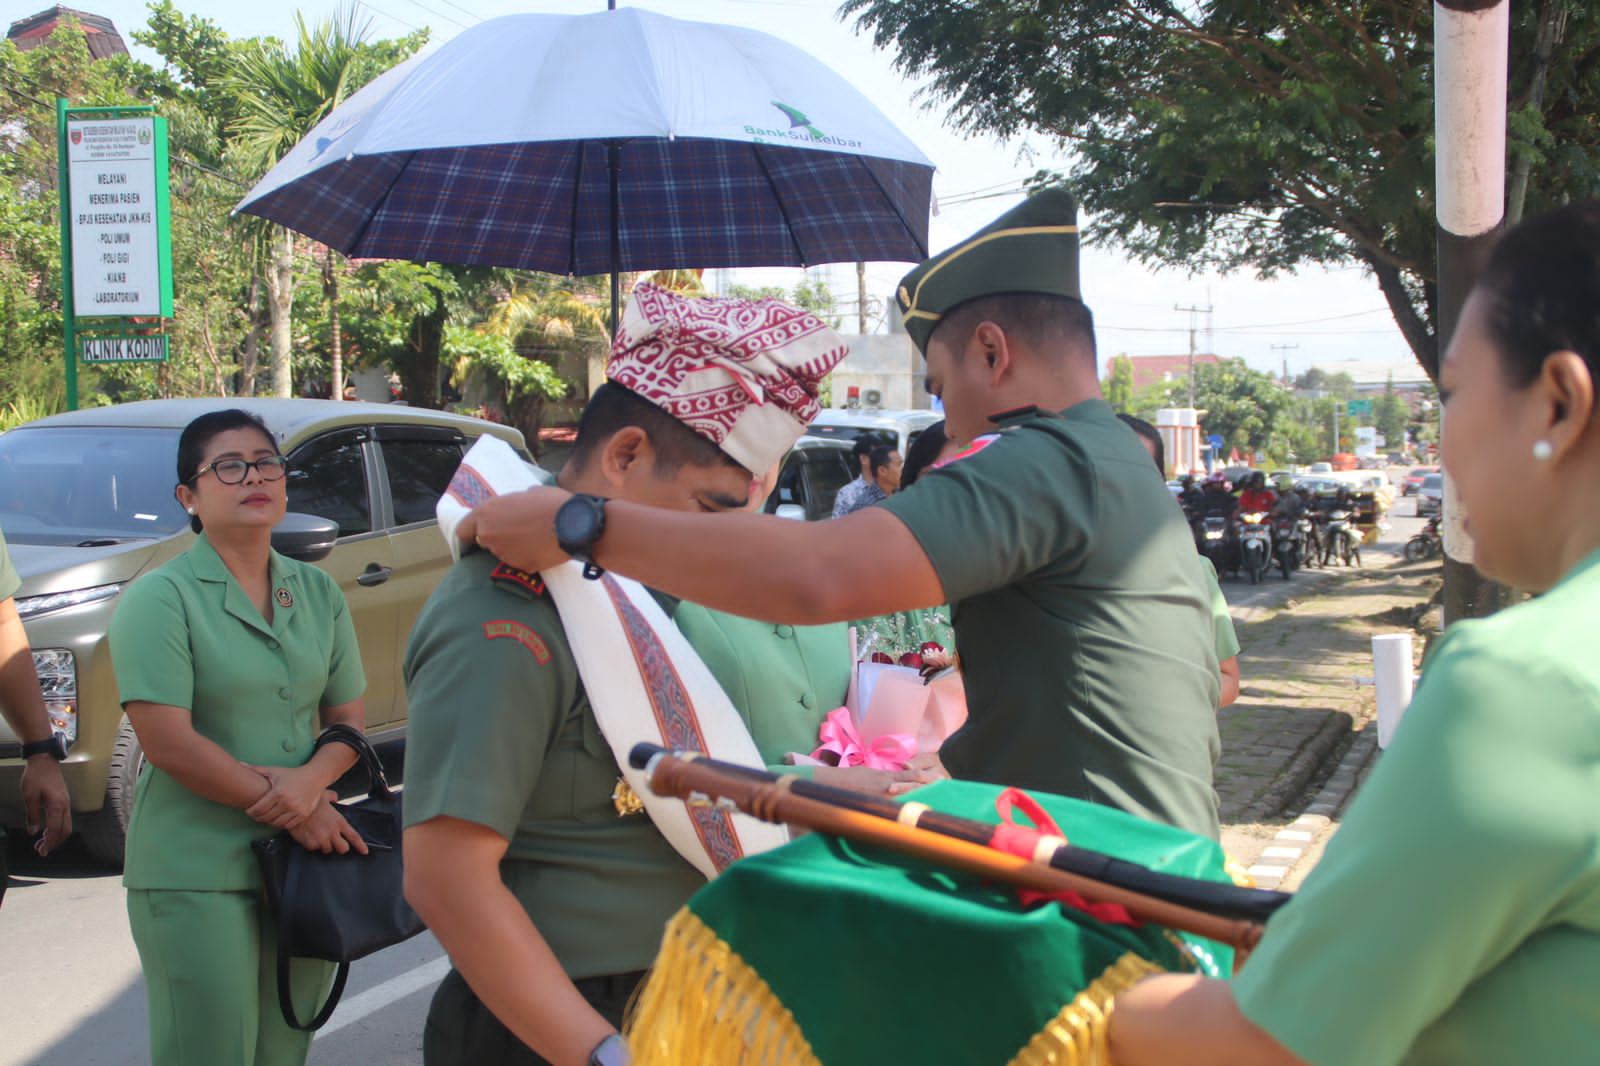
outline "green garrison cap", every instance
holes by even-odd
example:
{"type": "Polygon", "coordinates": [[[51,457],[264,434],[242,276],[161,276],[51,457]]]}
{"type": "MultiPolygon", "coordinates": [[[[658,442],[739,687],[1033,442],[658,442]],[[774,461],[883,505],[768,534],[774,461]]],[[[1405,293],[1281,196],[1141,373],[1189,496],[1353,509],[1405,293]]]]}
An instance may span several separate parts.
{"type": "Polygon", "coordinates": [[[1005,293],[1043,293],[1081,299],[1079,276],[1079,235],[1074,198],[1063,189],[1047,189],[1033,195],[961,243],[920,264],[902,279],[896,295],[906,329],[919,350],[926,351],[928,340],[945,313],[975,298],[1005,293]]]}

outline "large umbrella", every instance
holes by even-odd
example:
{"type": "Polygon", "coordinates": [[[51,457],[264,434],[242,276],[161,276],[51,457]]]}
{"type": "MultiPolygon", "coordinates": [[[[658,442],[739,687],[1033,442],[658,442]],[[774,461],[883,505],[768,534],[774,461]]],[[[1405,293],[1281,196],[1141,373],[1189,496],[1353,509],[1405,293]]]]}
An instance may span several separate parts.
{"type": "Polygon", "coordinates": [[[867,98],[816,59],[771,35],[743,28],[679,20],[635,8],[575,16],[528,14],[491,19],[380,76],[326,118],[258,183],[238,206],[355,257],[503,266],[574,275],[611,273],[615,324],[618,271],[923,259],[926,255],[932,164],[867,98]]]}

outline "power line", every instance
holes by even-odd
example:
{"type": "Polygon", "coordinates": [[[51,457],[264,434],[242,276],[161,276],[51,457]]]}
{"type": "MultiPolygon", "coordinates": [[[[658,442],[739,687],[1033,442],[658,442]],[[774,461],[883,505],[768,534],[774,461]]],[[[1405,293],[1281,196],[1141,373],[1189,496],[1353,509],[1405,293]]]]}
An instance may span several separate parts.
{"type": "Polygon", "coordinates": [[[429,7],[418,0],[408,0],[412,5],[419,8],[428,13],[436,18],[444,19],[462,29],[470,29],[470,25],[437,10],[429,7]]]}
{"type": "Polygon", "coordinates": [[[355,0],[358,6],[364,7],[375,15],[385,18],[414,32],[422,32],[423,28],[376,7],[367,0],[355,0]]]}

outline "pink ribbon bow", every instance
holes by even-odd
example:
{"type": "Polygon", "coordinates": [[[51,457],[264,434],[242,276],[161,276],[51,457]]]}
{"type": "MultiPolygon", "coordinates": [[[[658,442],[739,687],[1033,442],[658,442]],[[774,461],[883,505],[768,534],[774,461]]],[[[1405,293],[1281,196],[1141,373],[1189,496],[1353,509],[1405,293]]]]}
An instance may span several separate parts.
{"type": "Polygon", "coordinates": [[[903,733],[883,733],[866,742],[862,741],[850,710],[845,706],[828,713],[819,730],[821,746],[811,753],[811,757],[838,766],[865,766],[876,769],[895,771],[904,769],[917,750],[916,737],[903,733]]]}

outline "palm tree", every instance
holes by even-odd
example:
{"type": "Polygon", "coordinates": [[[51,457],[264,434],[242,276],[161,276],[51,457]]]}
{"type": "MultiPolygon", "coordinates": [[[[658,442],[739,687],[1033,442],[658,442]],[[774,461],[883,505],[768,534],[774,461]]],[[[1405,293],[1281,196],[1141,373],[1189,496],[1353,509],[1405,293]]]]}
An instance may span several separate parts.
{"type": "MultiPolygon", "coordinates": [[[[354,5],[309,28],[302,15],[295,14],[297,37],[293,52],[274,39],[257,39],[236,56],[228,84],[238,103],[239,117],[231,127],[236,143],[253,156],[263,174],[356,89],[356,71],[371,22],[357,23],[354,5]]],[[[276,225],[270,227],[270,261],[265,277],[269,302],[272,392],[279,397],[291,395],[290,330],[294,283],[294,233],[276,225]]],[[[343,395],[342,335],[337,309],[338,286],[337,253],[324,246],[322,268],[323,292],[329,306],[332,395],[336,400],[343,395]]]]}

